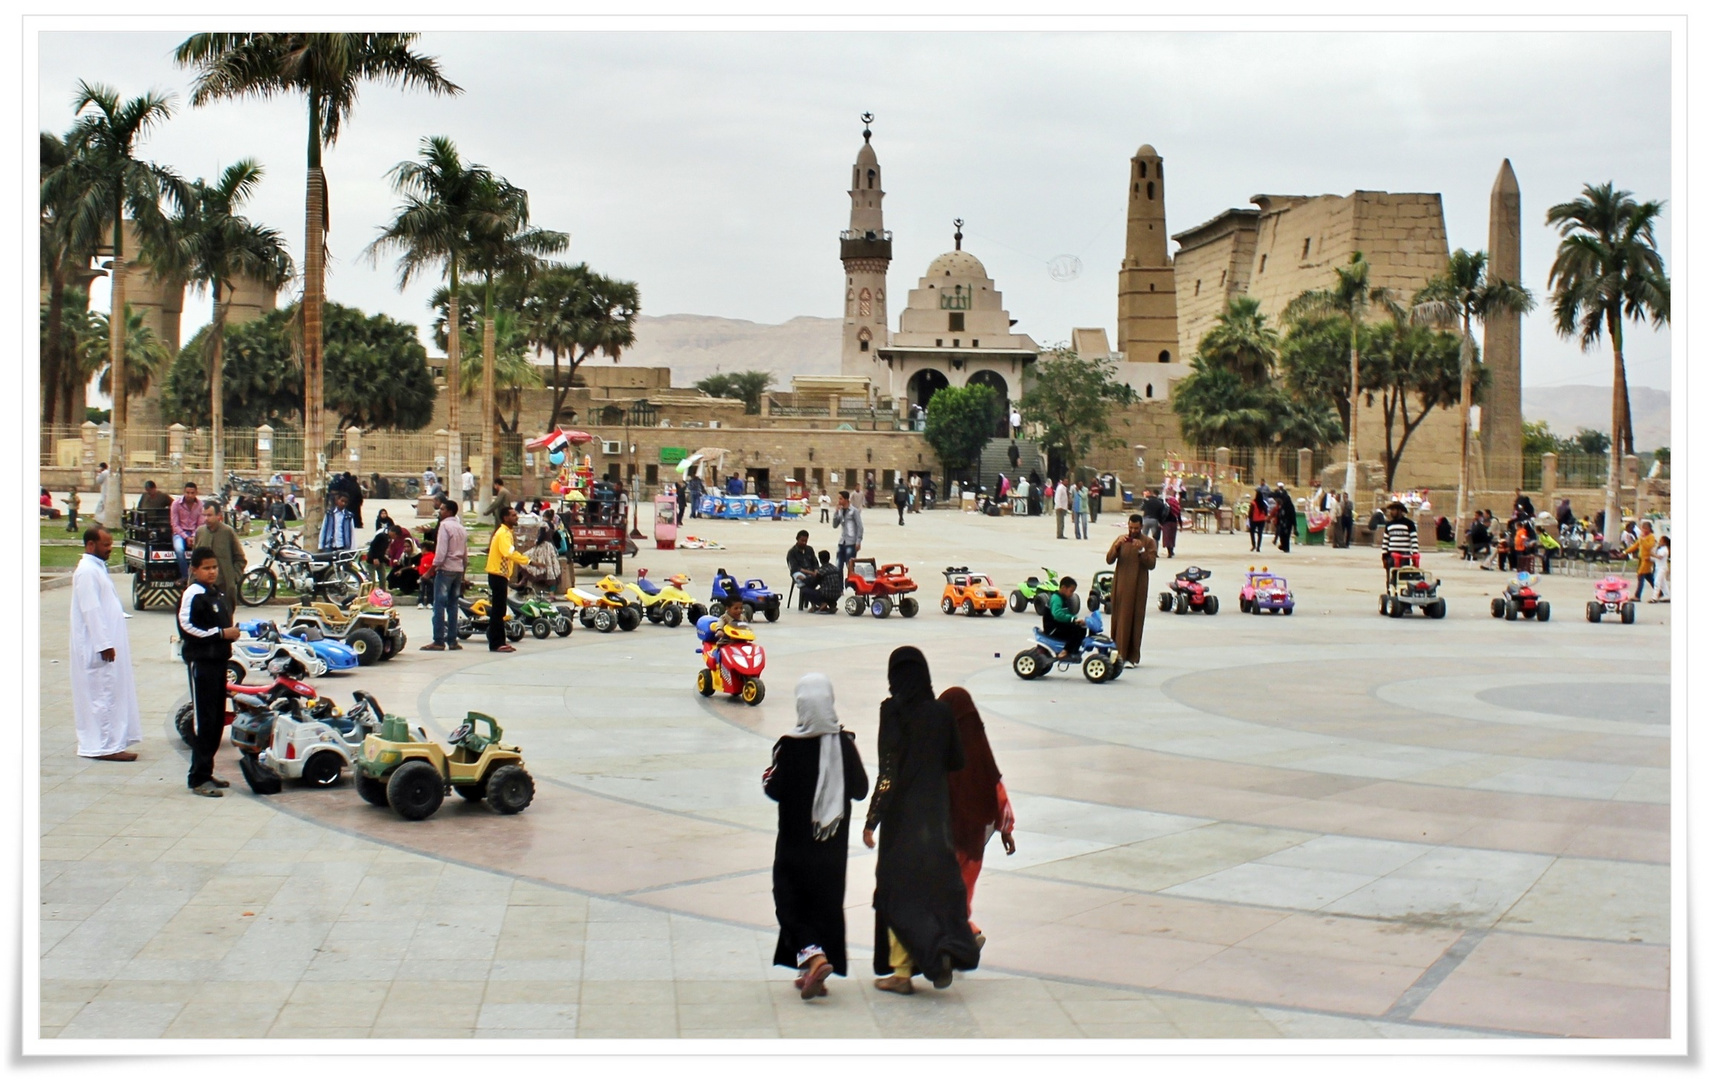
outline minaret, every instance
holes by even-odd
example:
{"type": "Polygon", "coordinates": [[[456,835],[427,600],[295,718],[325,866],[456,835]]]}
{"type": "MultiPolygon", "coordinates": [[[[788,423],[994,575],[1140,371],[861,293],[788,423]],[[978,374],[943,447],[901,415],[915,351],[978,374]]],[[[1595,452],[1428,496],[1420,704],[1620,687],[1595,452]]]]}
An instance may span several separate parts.
{"type": "MultiPolygon", "coordinates": [[[[1483,361],[1490,375],[1481,407],[1480,424],[1487,488],[1508,492],[1521,484],[1522,426],[1521,393],[1521,316],[1506,312],[1494,312],[1484,322],[1483,361]]],[[[1490,196],[1487,279],[1521,282],[1520,233],[1521,213],[1518,183],[1509,160],[1505,159],[1498,173],[1490,196]]]]}
{"type": "Polygon", "coordinates": [[[846,277],[841,369],[842,375],[874,377],[874,368],[878,361],[878,350],[889,342],[886,302],[886,278],[891,256],[891,234],[883,229],[883,192],[880,167],[870,142],[873,113],[862,114],[864,140],[852,170],[850,228],[841,234],[841,257],[846,277]]]}
{"type": "Polygon", "coordinates": [[[1125,255],[1120,271],[1118,298],[1118,347],[1128,362],[1187,362],[1187,358],[1177,356],[1178,343],[1173,264],[1168,254],[1162,160],[1151,145],[1143,145],[1131,160],[1128,220],[1125,255]]]}

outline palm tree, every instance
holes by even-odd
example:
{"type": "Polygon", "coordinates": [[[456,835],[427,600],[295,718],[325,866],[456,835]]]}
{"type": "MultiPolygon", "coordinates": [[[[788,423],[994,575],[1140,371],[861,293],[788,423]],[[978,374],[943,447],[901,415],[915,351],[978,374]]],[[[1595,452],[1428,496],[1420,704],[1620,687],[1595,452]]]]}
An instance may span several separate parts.
{"type": "MultiPolygon", "coordinates": [[[[98,312],[91,314],[84,328],[84,336],[79,349],[83,371],[100,371],[99,391],[112,397],[115,404],[125,396],[141,396],[147,393],[158,378],[164,376],[173,361],[172,349],[146,325],[143,314],[128,305],[125,309],[125,330],[119,343],[112,342],[110,333],[111,319],[98,312]],[[126,395],[114,394],[115,370],[124,381],[126,395]],[[123,356],[124,363],[116,365],[110,361],[114,355],[123,356]]],[[[115,421],[114,438],[119,434],[115,421]]]]}
{"type": "Polygon", "coordinates": [[[177,244],[166,267],[179,272],[198,290],[212,293],[212,327],[204,339],[210,375],[213,486],[224,480],[223,434],[224,420],[223,344],[234,281],[240,276],[277,290],[292,278],[295,269],[280,232],[255,223],[236,213],[258,187],[264,169],[252,159],[243,159],[227,168],[213,186],[198,179],[192,186],[192,200],[187,212],[176,222],[177,244]]]}
{"type": "Polygon", "coordinates": [[[484,317],[484,337],[492,333],[494,363],[490,368],[485,355],[478,355],[473,347],[458,375],[457,386],[458,393],[473,393],[483,387],[495,387],[513,414],[508,425],[495,404],[495,414],[504,433],[514,434],[518,428],[522,389],[539,388],[543,382],[541,369],[529,359],[533,345],[528,328],[520,314],[502,307],[495,314],[490,324],[484,317]]]}
{"type": "MultiPolygon", "coordinates": [[[[325,235],[328,230],[326,186],[321,164],[323,148],[333,145],[353,111],[362,82],[371,82],[450,95],[461,93],[461,88],[442,77],[436,59],[415,54],[410,48],[419,35],[409,33],[206,33],[189,36],[174,53],[177,64],[198,69],[191,100],[197,106],[227,98],[303,95],[308,111],[306,222],[302,315],[303,333],[305,468],[317,486],[325,481],[323,409],[323,353],[322,316],[325,299],[325,235]]],[[[310,498],[306,526],[317,528],[322,511],[321,500],[310,498]]]]}
{"type": "MultiPolygon", "coordinates": [[[[110,87],[80,81],[73,107],[78,119],[67,140],[67,152],[79,160],[76,177],[80,181],[78,193],[67,208],[65,227],[81,237],[111,226],[112,241],[110,317],[125,318],[125,282],[124,221],[128,211],[144,244],[157,249],[167,248],[168,225],[159,205],[165,196],[181,211],[188,203],[188,186],[170,170],[135,157],[136,146],[154,127],[172,115],[171,98],[153,92],[125,101],[110,87]]],[[[113,399],[111,448],[113,479],[122,492],[127,403],[123,392],[113,399]]],[[[111,342],[110,364],[114,371],[113,383],[122,388],[131,385],[124,372],[127,357],[119,339],[111,342]]]]}
{"type": "Polygon", "coordinates": [[[1613,353],[1613,396],[1610,458],[1605,501],[1605,535],[1616,534],[1622,452],[1634,453],[1622,340],[1623,320],[1650,321],[1656,328],[1670,321],[1670,282],[1654,238],[1655,223],[1665,205],[1659,201],[1636,202],[1630,192],[1616,190],[1613,183],[1584,186],[1581,198],[1549,208],[1546,223],[1559,226],[1561,240],[1549,275],[1556,328],[1560,337],[1577,339],[1583,351],[1588,351],[1608,333],[1613,353]]]}
{"type": "Polygon", "coordinates": [[[1521,284],[1487,276],[1487,254],[1483,251],[1470,252],[1460,248],[1451,254],[1445,272],[1431,279],[1415,296],[1414,313],[1417,318],[1437,325],[1457,325],[1461,335],[1459,404],[1461,427],[1457,499],[1453,534],[1461,538],[1466,523],[1469,480],[1470,421],[1476,361],[1472,324],[1497,313],[1524,314],[1534,308],[1534,298],[1521,284]]]}
{"type": "Polygon", "coordinates": [[[499,227],[482,230],[470,250],[470,266],[482,275],[484,290],[483,308],[482,457],[485,478],[497,478],[500,466],[495,445],[495,422],[498,417],[494,383],[495,353],[496,282],[503,276],[524,287],[540,266],[541,257],[561,251],[568,245],[568,234],[536,228],[529,224],[528,193],[499,177],[490,177],[478,185],[476,201],[499,227]]]}
{"type": "Polygon", "coordinates": [[[1280,348],[1280,339],[1277,331],[1267,325],[1258,299],[1248,296],[1239,296],[1232,299],[1213,327],[1201,340],[1197,351],[1212,365],[1230,371],[1247,385],[1258,386],[1270,383],[1280,348]]]}
{"type": "Polygon", "coordinates": [[[44,449],[50,436],[47,426],[62,421],[71,424],[81,423],[82,399],[72,374],[76,367],[72,349],[66,347],[65,307],[68,288],[77,289],[93,276],[88,266],[101,242],[100,221],[77,220],[71,212],[86,185],[82,161],[71,154],[65,140],[48,132],[40,133],[40,183],[39,234],[40,272],[48,291],[47,305],[43,314],[40,365],[43,398],[41,403],[44,449]]]}
{"type": "Polygon", "coordinates": [[[577,369],[597,349],[617,363],[623,350],[635,344],[634,323],[640,307],[637,284],[594,273],[584,262],[573,266],[550,264],[535,276],[522,302],[532,342],[549,353],[553,363],[554,404],[545,425],[550,429],[556,426],[577,369]],[[570,367],[565,380],[559,377],[561,355],[569,359],[570,367]]]}
{"type": "MultiPolygon", "coordinates": [[[[464,163],[451,139],[439,136],[422,139],[421,161],[400,161],[388,174],[394,190],[406,200],[365,253],[373,264],[383,252],[398,250],[399,289],[404,289],[418,275],[429,268],[444,276],[450,309],[449,322],[460,325],[461,269],[468,265],[468,252],[478,237],[503,225],[478,197],[493,178],[488,168],[472,163],[464,163]]],[[[455,477],[462,473],[459,377],[449,379],[452,389],[448,399],[448,425],[451,435],[446,474],[455,477]]],[[[461,374],[461,334],[451,336],[446,345],[449,372],[461,374]]]]}
{"type": "Polygon", "coordinates": [[[1348,319],[1350,338],[1350,379],[1345,490],[1352,496],[1356,494],[1356,476],[1359,399],[1361,391],[1360,370],[1360,327],[1371,307],[1382,307],[1394,313],[1399,307],[1388,289],[1371,285],[1371,266],[1360,251],[1355,251],[1345,266],[1335,268],[1336,280],[1331,288],[1306,292],[1293,299],[1284,309],[1284,317],[1288,319],[1320,315],[1337,315],[1348,319]]]}

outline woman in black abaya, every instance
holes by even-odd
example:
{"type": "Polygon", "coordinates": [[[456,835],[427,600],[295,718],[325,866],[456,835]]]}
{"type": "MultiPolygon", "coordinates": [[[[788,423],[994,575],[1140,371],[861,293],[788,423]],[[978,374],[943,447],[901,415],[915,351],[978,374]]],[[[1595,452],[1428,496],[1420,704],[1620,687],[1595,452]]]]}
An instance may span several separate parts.
{"type": "Polygon", "coordinates": [[[926,658],[912,646],[893,651],[887,672],[891,696],[880,706],[879,773],[864,832],[864,844],[875,846],[875,830],[880,831],[874,902],[876,922],[874,965],[879,989],[904,994],[913,993],[912,975],[920,971],[940,990],[951,985],[953,971],[976,969],[980,954],[968,922],[967,896],[952,842],[948,774],[964,767],[964,755],[951,708],[934,697],[926,658]]]}
{"type": "Polygon", "coordinates": [[[800,969],[796,984],[804,1000],[826,995],[825,981],[831,974],[846,975],[844,905],[850,801],[866,798],[869,783],[851,733],[842,730],[834,710],[832,685],[825,675],[811,672],[803,677],[797,687],[798,726],[775,744],[772,763],[763,776],[765,793],[780,804],[773,870],[773,892],[780,931],[773,963],[800,969]]]}

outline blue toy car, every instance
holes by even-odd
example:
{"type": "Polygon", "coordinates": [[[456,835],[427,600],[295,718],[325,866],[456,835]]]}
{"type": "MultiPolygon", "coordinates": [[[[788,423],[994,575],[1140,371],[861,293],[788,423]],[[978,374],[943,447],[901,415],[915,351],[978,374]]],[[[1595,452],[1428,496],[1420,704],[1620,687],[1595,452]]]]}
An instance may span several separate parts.
{"type": "Polygon", "coordinates": [[[1013,670],[1023,680],[1032,680],[1047,674],[1054,666],[1066,670],[1073,664],[1080,664],[1084,678],[1093,683],[1115,680],[1123,669],[1123,661],[1115,653],[1115,642],[1104,634],[1103,620],[1098,611],[1091,611],[1084,620],[1088,633],[1077,653],[1062,660],[1056,658],[1064,643],[1047,635],[1041,626],[1032,630],[1035,644],[1019,652],[1013,660],[1013,670]]]}
{"type": "Polygon", "coordinates": [[[741,584],[723,568],[719,568],[714,575],[710,602],[708,608],[709,613],[717,618],[723,614],[726,608],[740,602],[748,607],[750,616],[756,613],[762,613],[768,622],[776,622],[780,616],[782,608],[782,596],[769,588],[762,579],[751,579],[741,584]]]}
{"type": "Polygon", "coordinates": [[[342,642],[326,638],[318,627],[311,625],[302,625],[279,632],[282,638],[305,642],[325,662],[328,673],[355,670],[359,664],[357,653],[348,645],[342,642]]]}

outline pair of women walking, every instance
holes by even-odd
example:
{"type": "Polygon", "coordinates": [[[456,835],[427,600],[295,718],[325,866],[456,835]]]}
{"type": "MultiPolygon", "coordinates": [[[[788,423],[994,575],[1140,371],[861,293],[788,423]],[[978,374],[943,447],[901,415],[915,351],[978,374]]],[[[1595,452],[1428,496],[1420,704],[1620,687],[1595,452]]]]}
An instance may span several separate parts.
{"type": "MultiPolygon", "coordinates": [[[[1014,852],[1014,818],[976,708],[966,691],[956,687],[935,698],[926,658],[912,646],[894,651],[887,668],[890,696],[880,707],[879,773],[863,831],[864,844],[877,847],[874,966],[880,990],[913,994],[913,976],[919,972],[940,989],[950,986],[954,972],[976,969],[984,939],[970,920],[972,894],[985,846],[995,831],[1001,833],[1007,852],[1014,852]]],[[[851,801],[868,796],[868,778],[851,733],[843,730],[836,717],[831,682],[822,674],[809,674],[797,687],[798,726],[775,745],[772,765],[763,776],[766,793],[780,804],[772,884],[780,932],[773,963],[800,970],[796,984],[805,1000],[825,995],[828,977],[848,974],[843,910],[851,801]]]]}

